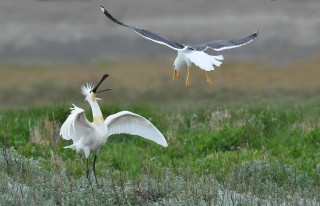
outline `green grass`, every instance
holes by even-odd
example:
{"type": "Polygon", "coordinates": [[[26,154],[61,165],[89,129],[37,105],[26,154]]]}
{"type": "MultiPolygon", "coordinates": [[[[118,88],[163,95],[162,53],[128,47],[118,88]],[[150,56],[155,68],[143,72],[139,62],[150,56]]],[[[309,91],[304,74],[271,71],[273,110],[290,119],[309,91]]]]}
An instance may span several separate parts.
{"type": "MultiPolygon", "coordinates": [[[[70,150],[63,149],[69,142],[63,140],[58,136],[59,128],[69,113],[69,105],[47,106],[33,108],[4,110],[0,114],[0,135],[2,147],[2,154],[0,158],[0,203],[11,205],[47,204],[52,205],[122,204],[145,205],[158,203],[168,205],[218,204],[223,205],[273,204],[277,205],[284,203],[295,205],[320,205],[320,109],[319,98],[311,98],[305,101],[287,101],[275,100],[271,102],[219,104],[208,106],[190,106],[178,111],[171,107],[167,108],[157,106],[137,105],[102,105],[102,112],[109,115],[122,110],[135,112],[151,120],[164,134],[170,146],[164,148],[149,141],[126,135],[118,135],[111,137],[101,151],[96,165],[98,178],[103,183],[100,188],[89,186],[85,176],[85,161],[83,157],[70,150]]],[[[90,111],[86,116],[91,117],[90,111]]],[[[89,111],[88,106],[84,107],[89,111]]]]}

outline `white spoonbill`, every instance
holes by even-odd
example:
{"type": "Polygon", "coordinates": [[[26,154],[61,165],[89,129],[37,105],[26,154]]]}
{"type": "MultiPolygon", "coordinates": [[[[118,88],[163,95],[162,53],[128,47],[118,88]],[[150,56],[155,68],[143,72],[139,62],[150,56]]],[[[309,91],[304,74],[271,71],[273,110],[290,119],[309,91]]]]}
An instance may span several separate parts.
{"type": "Polygon", "coordinates": [[[100,81],[95,87],[91,84],[84,85],[81,89],[86,101],[90,104],[92,110],[93,122],[89,122],[85,115],[84,110],[74,105],[71,109],[71,113],[61,127],[60,134],[65,140],[72,140],[73,144],[63,148],[69,148],[74,150],[78,153],[83,152],[86,158],[86,171],[87,177],[90,183],[89,172],[88,159],[90,152],[94,152],[93,171],[97,186],[98,184],[95,168],[96,159],[100,149],[107,141],[109,137],[114,134],[127,133],[125,134],[137,135],[149,140],[153,141],[165,147],[168,145],[162,133],[149,121],[140,115],[127,111],[122,111],[109,116],[104,120],[103,116],[97,101],[102,99],[96,97],[97,93],[109,90],[109,89],[97,91],[100,84],[110,75],[105,74],[100,81]]]}
{"type": "Polygon", "coordinates": [[[138,34],[144,38],[152,41],[166,46],[177,51],[177,56],[174,62],[173,67],[174,71],[173,74],[173,78],[179,79],[179,73],[183,66],[187,65],[188,68],[186,82],[186,87],[189,87],[190,83],[189,80],[190,68],[193,63],[200,68],[205,71],[206,80],[211,85],[212,81],[209,77],[206,72],[214,70],[214,66],[219,67],[222,63],[221,61],[224,59],[222,55],[214,56],[206,54],[205,51],[210,48],[211,49],[217,51],[239,47],[245,45],[249,43],[258,36],[258,31],[244,38],[239,39],[227,40],[217,40],[211,41],[197,45],[185,44],[181,44],[170,40],[152,32],[146,29],[140,28],[135,26],[131,26],[119,21],[115,18],[102,6],[100,6],[103,13],[111,20],[116,23],[120,25],[131,29],[138,34]]]}

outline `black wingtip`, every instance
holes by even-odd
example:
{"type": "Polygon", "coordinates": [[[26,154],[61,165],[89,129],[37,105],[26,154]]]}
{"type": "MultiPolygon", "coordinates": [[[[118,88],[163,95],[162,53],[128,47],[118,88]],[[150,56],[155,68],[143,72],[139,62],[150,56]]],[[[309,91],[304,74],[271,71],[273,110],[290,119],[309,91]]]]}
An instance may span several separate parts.
{"type": "Polygon", "coordinates": [[[110,14],[104,7],[100,5],[100,8],[101,10],[109,19],[118,24],[126,27],[131,28],[131,26],[125,24],[119,21],[110,14]]]}
{"type": "Polygon", "coordinates": [[[259,34],[259,30],[256,30],[253,34],[254,37],[257,37],[259,34]]]}
{"type": "Polygon", "coordinates": [[[102,12],[105,12],[106,11],[104,7],[100,5],[100,10],[101,8],[102,12]]]}
{"type": "Polygon", "coordinates": [[[112,15],[110,14],[109,13],[105,8],[103,8],[105,7],[100,5],[100,8],[103,13],[107,16],[108,16],[108,17],[112,15]]]}

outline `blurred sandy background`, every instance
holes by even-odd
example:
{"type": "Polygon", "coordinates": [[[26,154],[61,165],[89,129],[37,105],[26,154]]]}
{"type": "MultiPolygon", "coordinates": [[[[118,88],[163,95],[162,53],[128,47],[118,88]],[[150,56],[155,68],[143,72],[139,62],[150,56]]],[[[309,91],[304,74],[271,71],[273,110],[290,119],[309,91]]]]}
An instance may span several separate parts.
{"type": "Polygon", "coordinates": [[[320,0],[280,0],[276,1],[262,0],[200,0],[196,1],[186,0],[116,0],[112,1],[84,0],[0,0],[0,108],[39,104],[51,104],[83,101],[79,91],[81,84],[89,81],[96,82],[104,72],[112,75],[104,86],[114,89],[111,93],[101,95],[110,103],[166,102],[203,101],[215,102],[228,100],[235,101],[247,96],[275,99],[279,97],[307,98],[320,97],[320,0]],[[203,72],[194,66],[191,75],[191,89],[185,90],[184,85],[185,71],[179,81],[172,80],[172,66],[176,52],[164,46],[158,45],[141,38],[134,33],[109,21],[100,11],[99,5],[103,5],[117,18],[129,24],[147,28],[161,35],[181,43],[200,43],[215,39],[241,38],[258,29],[261,35],[252,43],[240,48],[219,52],[226,58],[220,69],[209,73],[215,82],[211,85],[206,84],[203,72]]]}

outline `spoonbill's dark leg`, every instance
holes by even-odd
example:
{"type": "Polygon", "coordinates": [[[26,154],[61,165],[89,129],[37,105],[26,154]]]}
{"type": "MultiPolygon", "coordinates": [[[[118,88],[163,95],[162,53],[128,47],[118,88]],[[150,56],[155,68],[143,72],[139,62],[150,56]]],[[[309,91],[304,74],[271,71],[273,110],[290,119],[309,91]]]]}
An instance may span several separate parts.
{"type": "Polygon", "coordinates": [[[94,155],[93,167],[93,171],[95,178],[97,186],[99,186],[96,175],[95,165],[97,157],[97,155],[94,155]]]}
{"type": "Polygon", "coordinates": [[[88,158],[86,158],[86,170],[87,178],[90,184],[91,185],[92,185],[89,175],[89,169],[88,162],[88,158]]]}

